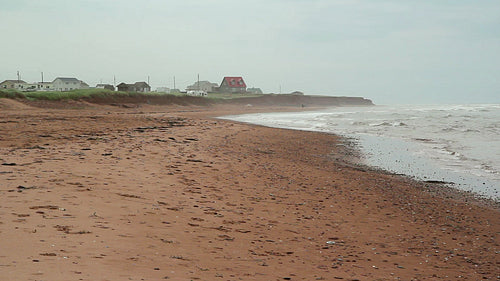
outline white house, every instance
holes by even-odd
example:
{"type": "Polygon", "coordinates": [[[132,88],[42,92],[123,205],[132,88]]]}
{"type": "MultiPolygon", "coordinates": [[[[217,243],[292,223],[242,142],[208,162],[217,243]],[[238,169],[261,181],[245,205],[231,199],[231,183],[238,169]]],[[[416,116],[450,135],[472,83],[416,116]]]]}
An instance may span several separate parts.
{"type": "Polygon", "coordinates": [[[21,84],[26,84],[26,82],[22,80],[6,80],[0,83],[0,89],[18,89],[21,84]]]}
{"type": "MultiPolygon", "coordinates": [[[[52,83],[54,92],[55,91],[69,91],[77,89],[85,88],[84,86],[84,82],[79,80],[75,78],[69,78],[57,77],[52,83]]],[[[85,87],[88,88],[88,84],[87,87],[85,87]]]]}
{"type": "Polygon", "coordinates": [[[215,88],[219,87],[218,86],[218,84],[209,82],[210,81],[198,81],[200,82],[196,82],[186,88],[186,91],[203,91],[208,93],[209,92],[214,92],[215,88]]]}

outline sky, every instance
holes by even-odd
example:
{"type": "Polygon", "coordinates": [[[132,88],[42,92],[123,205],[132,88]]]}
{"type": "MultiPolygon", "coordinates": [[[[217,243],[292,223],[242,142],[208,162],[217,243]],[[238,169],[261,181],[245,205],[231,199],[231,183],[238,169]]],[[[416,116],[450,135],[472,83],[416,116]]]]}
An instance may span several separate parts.
{"type": "Polygon", "coordinates": [[[41,71],[45,81],[51,81],[57,77],[75,77],[93,86],[98,83],[131,83],[149,80],[152,87],[173,87],[175,76],[176,87],[182,89],[200,79],[220,84],[224,76],[242,76],[248,87],[258,87],[267,93],[287,93],[298,91],[313,95],[360,96],[371,99],[377,104],[415,104],[500,103],[500,1],[492,0],[214,0],[0,0],[0,80],[17,79],[17,70],[26,82],[41,81],[41,71]]]}

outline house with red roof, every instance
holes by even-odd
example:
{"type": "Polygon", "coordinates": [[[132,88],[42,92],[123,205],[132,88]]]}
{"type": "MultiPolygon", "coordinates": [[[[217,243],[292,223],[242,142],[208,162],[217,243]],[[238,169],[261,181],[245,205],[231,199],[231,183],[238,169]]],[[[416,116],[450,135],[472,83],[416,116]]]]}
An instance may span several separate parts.
{"type": "Polygon", "coordinates": [[[242,77],[224,77],[220,85],[219,90],[220,92],[227,93],[242,93],[246,92],[246,87],[247,87],[242,77]]]}

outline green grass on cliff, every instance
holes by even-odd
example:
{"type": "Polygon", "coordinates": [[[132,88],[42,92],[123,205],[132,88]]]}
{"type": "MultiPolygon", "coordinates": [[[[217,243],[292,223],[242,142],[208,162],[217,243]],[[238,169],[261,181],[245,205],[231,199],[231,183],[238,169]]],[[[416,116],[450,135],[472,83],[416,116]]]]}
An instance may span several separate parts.
{"type": "MultiPolygon", "coordinates": [[[[169,95],[180,96],[186,96],[185,93],[168,94],[155,92],[141,93],[143,92],[127,92],[113,91],[105,89],[80,89],[78,90],[74,90],[62,92],[56,91],[46,91],[24,92],[13,90],[0,90],[0,98],[22,99],[35,100],[48,100],[52,101],[63,100],[76,100],[84,98],[104,98],[111,97],[115,98],[124,97],[140,97],[163,96],[169,95]]],[[[245,97],[257,97],[262,95],[246,93],[209,93],[207,98],[215,100],[220,100],[235,99],[245,97]]]]}
{"type": "Polygon", "coordinates": [[[24,94],[15,90],[0,90],[0,98],[9,98],[13,99],[18,98],[25,98],[24,94]]]}
{"type": "Polygon", "coordinates": [[[234,99],[246,97],[257,97],[265,95],[263,94],[243,93],[208,93],[207,97],[213,99],[234,99]]]}
{"type": "Polygon", "coordinates": [[[155,93],[155,92],[144,93],[126,92],[114,91],[103,89],[81,89],[75,90],[62,92],[56,91],[48,91],[26,92],[22,92],[14,90],[0,90],[0,98],[4,98],[36,100],[49,100],[53,101],[62,100],[75,100],[83,98],[103,98],[112,96],[115,97],[123,97],[146,96],[159,96],[164,94],[155,93]]]}

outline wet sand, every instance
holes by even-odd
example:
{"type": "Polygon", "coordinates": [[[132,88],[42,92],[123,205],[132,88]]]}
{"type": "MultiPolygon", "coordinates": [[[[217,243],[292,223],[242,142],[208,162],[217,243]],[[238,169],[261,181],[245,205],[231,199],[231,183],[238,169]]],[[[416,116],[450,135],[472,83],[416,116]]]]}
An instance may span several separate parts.
{"type": "Polygon", "coordinates": [[[237,112],[288,110],[284,108],[145,106],[134,108],[121,108],[109,106],[92,106],[76,109],[39,109],[4,101],[0,107],[0,272],[1,280],[365,280],[496,280],[500,272],[498,263],[500,219],[498,208],[452,192],[438,192],[435,186],[347,164],[350,152],[335,135],[267,128],[211,118],[237,112]]]}

